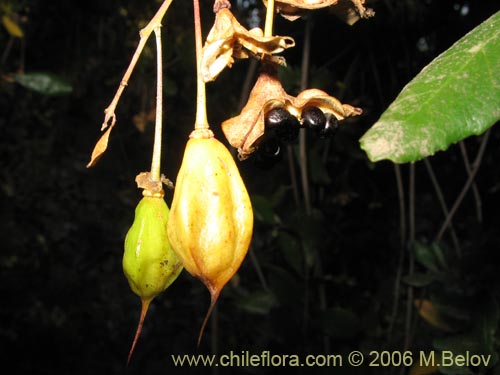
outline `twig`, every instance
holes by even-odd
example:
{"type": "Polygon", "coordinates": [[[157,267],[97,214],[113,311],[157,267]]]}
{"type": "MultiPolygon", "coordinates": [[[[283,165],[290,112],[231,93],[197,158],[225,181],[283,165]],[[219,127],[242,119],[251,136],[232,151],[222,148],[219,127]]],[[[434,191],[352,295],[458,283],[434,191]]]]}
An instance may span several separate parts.
{"type": "MultiPolygon", "coordinates": [[[[482,223],[483,219],[482,214],[482,202],[477,185],[474,180],[472,184],[472,189],[474,197],[476,204],[476,211],[478,222],[482,223]]],[[[459,144],[464,163],[468,176],[470,176],[472,170],[468,156],[466,146],[464,141],[460,141],[459,144]]]]}
{"type": "Polygon", "coordinates": [[[113,99],[108,107],[104,110],[105,117],[101,127],[101,132],[109,126],[113,126],[116,121],[116,117],[115,110],[123,91],[128,84],[128,82],[137,62],[150,35],[156,28],[161,26],[161,22],[172,1],[173,0],[165,0],[157,12],[146,26],[139,31],[140,40],[129,65],[122,79],[113,99]]]}
{"type": "MultiPolygon", "coordinates": [[[[306,214],[310,216],[311,210],[311,206],[308,173],[308,168],[306,136],[306,132],[301,129],[299,136],[299,149],[301,180],[306,214]]],[[[308,85],[310,56],[310,50],[312,22],[310,17],[307,17],[305,29],[304,41],[302,53],[301,80],[301,91],[306,89],[308,85]]]]}
{"type": "Polygon", "coordinates": [[[263,288],[267,293],[271,290],[269,288],[263,272],[257,257],[254,252],[252,248],[249,251],[250,258],[255,269],[260,282],[263,288]]]}
{"type": "MultiPolygon", "coordinates": [[[[293,194],[294,200],[296,207],[299,207],[300,205],[299,187],[298,186],[297,175],[295,167],[293,148],[289,143],[287,146],[287,155],[288,165],[290,176],[293,194]]],[[[302,132],[302,128],[300,131],[302,132]]],[[[299,132],[299,136],[300,138],[300,134],[299,132]]]]}
{"type": "MultiPolygon", "coordinates": [[[[449,215],[448,207],[447,207],[442,191],[435,175],[431,164],[428,158],[424,158],[424,163],[430,178],[433,185],[440,205],[445,217],[449,215]]],[[[450,232],[455,249],[458,258],[462,257],[461,256],[461,248],[455,231],[452,223],[450,221],[450,232]]]]}
{"type": "Polygon", "coordinates": [[[453,217],[459,207],[472,183],[479,169],[486,146],[490,133],[490,128],[484,134],[475,160],[472,166],[471,172],[463,188],[459,195],[456,199],[449,213],[434,240],[434,242],[439,243],[446,229],[450,224],[453,217]]]}
{"type": "Polygon", "coordinates": [[[400,249],[397,270],[394,282],[394,290],[391,317],[387,334],[387,340],[389,344],[392,342],[393,331],[399,308],[399,301],[401,280],[403,272],[403,268],[406,246],[405,248],[406,240],[406,215],[404,191],[401,173],[401,168],[399,164],[394,164],[394,170],[398,195],[399,209],[400,249]]]}
{"type": "Polygon", "coordinates": [[[5,47],[0,60],[0,64],[3,65],[5,64],[9,55],[15,39],[13,36],[10,36],[8,41],[5,47]]]}
{"type": "MultiPolygon", "coordinates": [[[[415,238],[415,164],[411,162],[410,167],[409,198],[409,243],[408,249],[411,250],[411,248],[414,244],[415,238]]],[[[413,308],[413,299],[414,289],[410,284],[407,289],[407,298],[405,324],[405,333],[404,350],[409,350],[411,345],[412,338],[411,331],[411,327],[413,308]]],[[[408,266],[408,273],[411,274],[414,272],[414,256],[412,251],[409,251],[408,266]]]]}

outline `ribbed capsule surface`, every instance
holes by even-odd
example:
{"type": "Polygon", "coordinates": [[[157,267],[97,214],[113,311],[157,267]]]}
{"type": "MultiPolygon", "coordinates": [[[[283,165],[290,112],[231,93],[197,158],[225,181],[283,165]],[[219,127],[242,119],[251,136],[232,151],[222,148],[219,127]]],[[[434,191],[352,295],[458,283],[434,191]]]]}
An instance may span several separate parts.
{"type": "Polygon", "coordinates": [[[168,236],[174,250],[181,260],[185,269],[194,276],[202,280],[212,295],[212,299],[217,298],[222,288],[238,270],[249,248],[253,227],[253,213],[249,196],[233,158],[227,148],[208,131],[198,134],[194,131],[187,144],[177,179],[168,224],[168,236]]]}
{"type": "Polygon", "coordinates": [[[143,299],[152,299],[166,289],[177,277],[182,269],[182,264],[170,245],[167,234],[167,223],[169,216],[169,209],[163,198],[144,196],[136,207],[134,221],[125,238],[125,249],[122,264],[125,275],[133,292],[143,299]]]}
{"type": "Polygon", "coordinates": [[[135,215],[133,223],[126,235],[122,263],[124,273],[133,292],[141,298],[141,312],[135,336],[128,357],[128,362],[130,361],[142,329],[145,318],[151,301],[173,283],[182,270],[182,264],[168,241],[167,230],[167,223],[169,216],[169,209],[163,198],[154,196],[144,196],[138,204],[135,210],[135,215]]]}

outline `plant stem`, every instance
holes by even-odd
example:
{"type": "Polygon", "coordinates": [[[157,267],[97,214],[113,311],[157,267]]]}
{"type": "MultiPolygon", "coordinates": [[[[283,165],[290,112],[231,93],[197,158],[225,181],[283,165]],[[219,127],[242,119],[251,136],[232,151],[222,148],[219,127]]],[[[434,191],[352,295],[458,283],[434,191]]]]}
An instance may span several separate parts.
{"type": "MultiPolygon", "coordinates": [[[[302,187],[304,198],[305,210],[307,215],[311,215],[311,206],[308,173],[307,143],[305,129],[300,129],[299,142],[300,167],[302,187]]],[[[306,89],[308,85],[309,75],[310,52],[310,47],[312,22],[310,17],[307,17],[305,29],[304,43],[303,48],[302,55],[301,78],[301,84],[300,86],[302,91],[306,89]]]]}
{"type": "MultiPolygon", "coordinates": [[[[408,250],[409,248],[408,269],[408,274],[412,274],[414,271],[414,257],[412,249],[414,245],[416,233],[415,218],[415,163],[410,163],[409,194],[409,243],[408,250]]],[[[407,298],[405,324],[405,333],[404,350],[409,350],[412,342],[411,321],[412,323],[413,308],[414,290],[411,285],[407,287],[407,298]]]]}
{"type": "Polygon", "coordinates": [[[148,24],[139,32],[140,40],[129,65],[123,77],[112,101],[109,106],[105,110],[105,118],[102,124],[101,131],[106,129],[108,126],[112,126],[115,124],[116,120],[115,110],[122,93],[127,85],[131,75],[147,41],[150,35],[156,28],[161,26],[161,22],[172,1],[173,0],[165,0],[148,24]]]}
{"type": "Polygon", "coordinates": [[[272,36],[273,31],[273,27],[275,2],[274,0],[268,0],[267,3],[267,7],[264,32],[264,37],[268,37],[272,36]]]}
{"type": "MultiPolygon", "coordinates": [[[[425,158],[424,163],[426,167],[428,173],[435,190],[438,201],[444,214],[445,218],[449,216],[449,211],[445,201],[444,196],[434,172],[431,164],[429,158],[425,158]]],[[[454,229],[452,222],[450,222],[449,229],[450,229],[450,233],[455,249],[458,258],[461,258],[461,250],[458,238],[454,229]]]]}
{"type": "Polygon", "coordinates": [[[162,121],[163,99],[163,78],[162,55],[161,30],[161,25],[158,25],[154,30],[156,39],[157,57],[157,82],[156,105],[156,109],[155,130],[153,152],[150,177],[152,181],[160,181],[161,151],[162,153],[162,121]]]}
{"type": "Polygon", "coordinates": [[[199,0],[193,0],[194,23],[195,33],[196,64],[197,72],[197,89],[196,112],[195,130],[202,129],[208,129],[209,127],[207,118],[206,101],[206,96],[205,83],[203,80],[201,73],[202,45],[202,38],[201,21],[199,4],[199,0]]]}
{"type": "MultiPolygon", "coordinates": [[[[476,183],[474,181],[472,184],[472,189],[476,205],[477,218],[479,223],[482,223],[482,203],[478,188],[476,183]]],[[[460,141],[459,144],[465,166],[468,176],[470,176],[472,169],[468,156],[467,150],[464,141],[460,141]]]]}
{"type": "Polygon", "coordinates": [[[479,169],[486,146],[490,133],[490,129],[484,133],[477,155],[473,164],[471,172],[463,188],[459,195],[456,199],[445,221],[442,225],[439,231],[434,240],[435,243],[439,243],[445,231],[450,224],[453,217],[456,212],[460,206],[467,192],[471,186],[477,173],[479,169]]]}
{"type": "Polygon", "coordinates": [[[387,339],[389,346],[392,343],[393,333],[399,309],[400,288],[403,271],[405,257],[406,243],[407,242],[406,235],[406,218],[405,199],[404,190],[401,172],[401,168],[398,164],[394,164],[394,170],[396,179],[396,183],[398,195],[399,209],[400,245],[400,249],[397,270],[394,285],[394,289],[391,316],[388,330],[387,331],[387,339]]]}

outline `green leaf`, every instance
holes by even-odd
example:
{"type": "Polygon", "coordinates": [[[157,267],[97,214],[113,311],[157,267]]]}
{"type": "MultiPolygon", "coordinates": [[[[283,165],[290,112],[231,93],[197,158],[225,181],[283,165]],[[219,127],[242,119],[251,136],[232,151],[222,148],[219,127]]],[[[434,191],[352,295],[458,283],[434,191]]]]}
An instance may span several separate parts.
{"type": "Polygon", "coordinates": [[[67,95],[72,92],[73,88],[69,83],[62,78],[51,73],[41,72],[34,72],[32,73],[19,74],[15,76],[15,80],[22,86],[26,88],[44,95],[51,96],[67,95]]]}
{"type": "Polygon", "coordinates": [[[268,224],[275,224],[277,221],[274,210],[272,204],[269,199],[264,196],[256,194],[251,195],[252,206],[254,211],[255,217],[257,220],[268,224]]]}
{"type": "Polygon", "coordinates": [[[253,293],[238,300],[236,303],[238,307],[246,312],[253,314],[262,315],[267,315],[273,307],[277,305],[277,301],[275,297],[271,292],[261,291],[257,291],[253,293]]]}
{"type": "Polygon", "coordinates": [[[402,91],[371,129],[366,132],[360,140],[361,148],[365,150],[370,160],[374,162],[385,159],[398,163],[416,161],[441,150],[445,150],[451,145],[471,135],[480,135],[500,119],[500,32],[500,12],[498,12],[462,38],[423,69],[402,91]]]}
{"type": "Polygon", "coordinates": [[[435,280],[435,276],[431,274],[423,273],[412,273],[414,274],[406,275],[402,280],[403,282],[408,285],[416,287],[424,287],[429,285],[435,280]]]}
{"type": "Polygon", "coordinates": [[[433,250],[432,245],[428,246],[420,242],[416,241],[412,246],[412,250],[417,261],[418,262],[429,270],[435,272],[439,272],[439,267],[438,260],[433,250]]]}
{"type": "Polygon", "coordinates": [[[291,235],[285,232],[281,231],[278,235],[277,239],[280,250],[282,253],[284,258],[289,265],[300,275],[304,274],[303,257],[303,250],[301,244],[300,238],[291,235]]]}

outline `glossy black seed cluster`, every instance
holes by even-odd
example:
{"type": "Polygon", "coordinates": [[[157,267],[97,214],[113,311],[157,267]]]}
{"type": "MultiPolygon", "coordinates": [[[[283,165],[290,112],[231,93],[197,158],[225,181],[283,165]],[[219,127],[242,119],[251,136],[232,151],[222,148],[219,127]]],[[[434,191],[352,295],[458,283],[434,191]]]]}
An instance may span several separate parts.
{"type": "Polygon", "coordinates": [[[269,110],[265,115],[265,134],[259,143],[255,155],[255,161],[258,166],[263,168],[268,169],[281,160],[284,147],[284,143],[289,143],[293,142],[298,138],[300,127],[311,129],[318,137],[323,139],[332,137],[338,127],[338,121],[334,115],[330,113],[324,113],[320,108],[313,106],[309,106],[304,108],[301,114],[302,123],[285,109],[280,107],[269,110]]]}
{"type": "Polygon", "coordinates": [[[274,108],[267,112],[265,116],[265,127],[266,131],[274,132],[274,135],[279,139],[284,142],[291,142],[295,141],[298,137],[300,128],[300,124],[298,120],[293,116],[284,108],[274,108]]]}
{"type": "Polygon", "coordinates": [[[301,116],[303,120],[303,126],[311,129],[317,133],[320,138],[329,138],[333,136],[335,132],[338,127],[338,121],[334,115],[330,113],[325,114],[318,108],[313,106],[309,106],[303,109],[301,116]]]}

